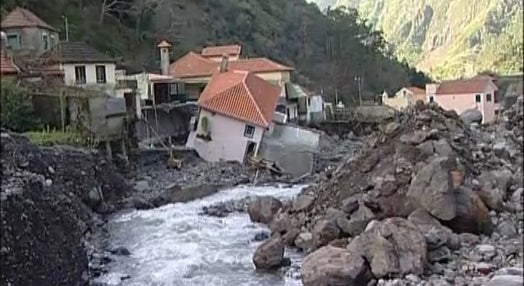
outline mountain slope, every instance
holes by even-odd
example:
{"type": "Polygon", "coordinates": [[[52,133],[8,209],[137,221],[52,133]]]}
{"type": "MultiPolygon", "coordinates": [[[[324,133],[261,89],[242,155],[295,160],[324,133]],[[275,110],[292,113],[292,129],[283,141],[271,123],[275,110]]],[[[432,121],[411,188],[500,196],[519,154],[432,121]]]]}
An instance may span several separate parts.
{"type": "Polygon", "coordinates": [[[377,29],[383,30],[386,40],[395,45],[397,55],[420,68],[431,73],[435,78],[447,78],[473,74],[480,71],[489,70],[504,73],[514,73],[522,70],[523,20],[523,5],[521,0],[363,0],[337,0],[334,5],[354,7],[377,29]]]}
{"type": "Polygon", "coordinates": [[[240,43],[243,47],[243,56],[266,56],[296,68],[295,80],[315,91],[323,90],[328,95],[336,94],[347,103],[355,102],[358,97],[358,90],[355,77],[363,78],[364,96],[382,93],[383,89],[392,90],[410,83],[410,79],[419,80],[417,84],[423,84],[425,77],[386,54],[385,42],[382,36],[360,22],[358,14],[334,10],[323,15],[314,4],[309,4],[304,0],[132,0],[99,0],[95,1],[75,0],[4,0],[2,4],[3,14],[17,5],[22,5],[36,12],[46,21],[63,31],[63,15],[68,16],[70,40],[82,40],[109,54],[124,58],[128,64],[140,69],[147,68],[158,68],[158,52],[155,46],[162,38],[173,42],[173,58],[177,58],[190,50],[197,50],[206,45],[240,43]]]}

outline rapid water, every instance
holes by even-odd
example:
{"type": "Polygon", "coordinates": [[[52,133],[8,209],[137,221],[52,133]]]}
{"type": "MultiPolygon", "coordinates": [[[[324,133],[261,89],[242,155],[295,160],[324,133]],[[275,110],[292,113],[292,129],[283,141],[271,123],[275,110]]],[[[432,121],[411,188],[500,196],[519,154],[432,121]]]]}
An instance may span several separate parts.
{"type": "Polygon", "coordinates": [[[275,273],[258,273],[252,262],[252,256],[260,242],[253,242],[253,236],[266,228],[260,225],[251,223],[246,213],[233,213],[224,218],[199,215],[203,206],[209,206],[220,202],[239,199],[255,195],[269,195],[282,199],[290,199],[301,190],[302,186],[288,188],[266,187],[251,187],[245,186],[226,190],[205,198],[187,203],[177,203],[150,210],[134,211],[115,215],[108,224],[111,236],[111,247],[123,246],[130,250],[131,256],[114,257],[114,261],[109,264],[109,272],[96,280],[110,285],[157,286],[199,285],[282,286],[302,285],[300,281],[300,268],[301,255],[286,248],[285,256],[291,259],[292,265],[275,273]],[[122,280],[122,276],[129,279],[122,280]]]}

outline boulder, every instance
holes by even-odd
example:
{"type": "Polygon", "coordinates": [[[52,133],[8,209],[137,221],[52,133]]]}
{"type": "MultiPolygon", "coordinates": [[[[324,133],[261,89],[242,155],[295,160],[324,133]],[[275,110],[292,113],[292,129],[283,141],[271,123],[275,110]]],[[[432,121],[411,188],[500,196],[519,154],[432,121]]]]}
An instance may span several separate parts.
{"type": "Polygon", "coordinates": [[[433,141],[433,145],[435,153],[442,157],[452,157],[453,155],[453,150],[448,142],[444,139],[440,139],[436,141],[433,141]]]}
{"type": "Polygon", "coordinates": [[[394,275],[405,275],[409,274],[422,275],[427,262],[427,252],[425,240],[419,229],[413,223],[401,218],[388,218],[369,230],[351,240],[347,248],[352,252],[362,254],[370,264],[371,270],[376,278],[382,278],[394,275]]]}
{"type": "Polygon", "coordinates": [[[331,246],[324,246],[305,257],[302,266],[302,282],[304,286],[331,286],[335,285],[354,286],[366,285],[372,278],[370,270],[365,260],[359,255],[344,249],[331,246]]]}
{"type": "Polygon", "coordinates": [[[274,233],[282,234],[286,232],[288,229],[292,228],[292,221],[288,213],[279,213],[277,214],[276,214],[273,220],[269,225],[269,229],[274,233]]]}
{"type": "Polygon", "coordinates": [[[307,253],[311,251],[313,248],[313,237],[311,233],[309,232],[304,232],[302,233],[301,233],[296,237],[294,242],[296,247],[307,253]]]}
{"type": "Polygon", "coordinates": [[[264,242],[260,245],[255,252],[253,257],[253,261],[257,269],[263,269],[268,270],[277,268],[281,266],[283,261],[284,251],[284,244],[280,236],[275,236],[264,242]]]}
{"type": "Polygon", "coordinates": [[[461,186],[455,189],[456,210],[456,214],[455,218],[449,221],[442,221],[443,224],[448,227],[456,233],[466,233],[481,234],[479,233],[489,234],[492,232],[493,228],[490,218],[488,209],[479,197],[477,193],[464,186],[461,186]]]}
{"type": "Polygon", "coordinates": [[[492,278],[486,285],[487,286],[522,286],[524,282],[524,281],[522,276],[512,275],[497,275],[492,278]]]}
{"type": "Polygon", "coordinates": [[[294,212],[308,211],[311,207],[313,204],[315,199],[313,196],[309,195],[299,195],[293,202],[292,208],[294,212]]]}
{"type": "Polygon", "coordinates": [[[358,235],[364,231],[368,223],[375,218],[374,213],[368,208],[363,204],[359,206],[357,211],[352,214],[349,220],[343,217],[337,218],[336,221],[337,225],[343,233],[347,234],[352,237],[354,237],[358,235]]]}
{"type": "Polygon", "coordinates": [[[290,246],[294,246],[294,242],[297,237],[300,233],[300,230],[292,227],[288,230],[282,235],[282,239],[285,245],[290,246]]]}
{"type": "Polygon", "coordinates": [[[503,195],[501,191],[497,188],[491,189],[489,189],[482,187],[475,193],[477,193],[479,197],[485,205],[486,206],[491,210],[499,211],[503,209],[503,195]]]}
{"type": "Polygon", "coordinates": [[[341,210],[347,214],[350,215],[359,208],[359,200],[357,196],[354,196],[347,198],[344,200],[342,202],[341,210]]]}
{"type": "Polygon", "coordinates": [[[248,213],[251,221],[266,224],[270,223],[273,219],[276,213],[282,208],[283,204],[277,199],[273,197],[269,196],[260,196],[262,197],[257,197],[254,201],[249,204],[248,209],[248,213]]]}
{"type": "Polygon", "coordinates": [[[506,178],[507,174],[503,171],[497,172],[495,177],[495,172],[490,172],[484,171],[479,175],[478,179],[480,186],[480,190],[478,190],[478,194],[481,199],[488,208],[498,211],[502,209],[503,205],[503,200],[511,174],[509,174],[509,178],[506,178]],[[497,175],[500,178],[497,181],[497,175]],[[499,186],[502,188],[500,190],[499,186]]]}
{"type": "Polygon", "coordinates": [[[482,123],[482,118],[483,118],[482,114],[479,110],[475,109],[469,109],[467,110],[466,110],[460,114],[460,118],[464,123],[469,124],[474,123],[478,123],[478,124],[482,123]]]}
{"type": "Polygon", "coordinates": [[[453,185],[450,173],[454,166],[455,161],[448,157],[437,157],[430,161],[430,163],[419,170],[409,186],[407,196],[412,199],[415,205],[425,210],[435,217],[442,220],[450,220],[454,218],[456,214],[455,198],[453,190],[453,185]]]}
{"type": "Polygon", "coordinates": [[[314,247],[317,248],[327,245],[331,241],[338,238],[340,234],[340,230],[335,221],[336,220],[321,220],[315,225],[312,234],[314,247]]]}
{"type": "Polygon", "coordinates": [[[412,222],[424,235],[428,250],[435,250],[445,245],[452,249],[456,249],[460,247],[460,241],[457,235],[450,229],[442,225],[438,220],[433,217],[423,209],[417,209],[411,213],[408,217],[408,221],[412,222]]]}

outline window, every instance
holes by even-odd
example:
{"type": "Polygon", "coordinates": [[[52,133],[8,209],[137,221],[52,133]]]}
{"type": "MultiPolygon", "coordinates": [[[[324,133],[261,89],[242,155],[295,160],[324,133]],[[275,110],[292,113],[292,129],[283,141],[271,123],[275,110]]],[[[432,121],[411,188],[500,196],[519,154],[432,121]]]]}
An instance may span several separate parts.
{"type": "Polygon", "coordinates": [[[492,98],[492,95],[490,94],[486,94],[486,100],[487,102],[491,102],[492,98]]]}
{"type": "Polygon", "coordinates": [[[479,94],[477,94],[475,98],[475,102],[480,103],[481,101],[481,95],[479,94]]]}
{"type": "Polygon", "coordinates": [[[104,65],[98,65],[94,68],[96,68],[96,79],[97,83],[106,83],[106,70],[104,65]]]}
{"type": "Polygon", "coordinates": [[[251,125],[246,125],[245,128],[244,132],[244,136],[248,138],[253,138],[255,131],[255,126],[251,125]]]}
{"type": "Polygon", "coordinates": [[[76,66],[75,69],[75,80],[76,84],[85,84],[86,82],[86,70],[85,66],[76,66]]]}
{"type": "Polygon", "coordinates": [[[496,91],[494,94],[494,102],[497,103],[499,102],[498,97],[498,95],[496,91]]]}
{"type": "Polygon", "coordinates": [[[21,47],[21,40],[19,34],[7,34],[7,46],[11,49],[15,50],[19,50],[21,47]]]}
{"type": "Polygon", "coordinates": [[[50,45],[49,44],[49,35],[47,33],[43,33],[42,35],[42,39],[44,50],[46,51],[48,50],[50,45]]]}
{"type": "Polygon", "coordinates": [[[50,46],[51,48],[55,46],[56,42],[56,37],[55,35],[51,35],[50,38],[50,46]]]}
{"type": "Polygon", "coordinates": [[[434,102],[434,97],[432,96],[429,97],[429,101],[430,103],[434,102]]]}

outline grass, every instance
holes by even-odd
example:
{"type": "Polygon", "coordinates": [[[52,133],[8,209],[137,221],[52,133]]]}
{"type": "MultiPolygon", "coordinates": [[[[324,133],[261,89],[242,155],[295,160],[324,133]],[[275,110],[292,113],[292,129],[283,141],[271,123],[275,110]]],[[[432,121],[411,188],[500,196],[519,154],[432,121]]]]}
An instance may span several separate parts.
{"type": "Polygon", "coordinates": [[[78,147],[87,147],[92,145],[92,141],[80,132],[67,127],[65,131],[53,129],[51,130],[48,128],[47,130],[37,131],[30,131],[23,134],[28,137],[30,141],[38,145],[47,147],[51,146],[60,145],[66,145],[78,147]]]}

